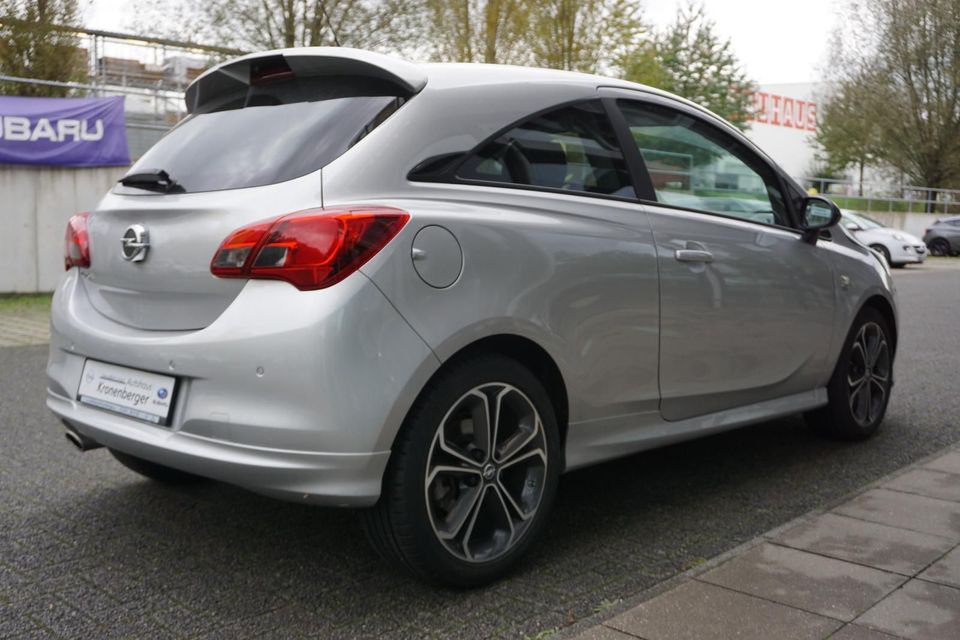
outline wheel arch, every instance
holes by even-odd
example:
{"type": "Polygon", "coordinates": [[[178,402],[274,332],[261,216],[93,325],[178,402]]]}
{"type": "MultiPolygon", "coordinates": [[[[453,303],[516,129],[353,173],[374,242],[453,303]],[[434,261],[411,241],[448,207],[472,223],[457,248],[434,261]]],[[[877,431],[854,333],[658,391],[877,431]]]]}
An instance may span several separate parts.
{"type": "Polygon", "coordinates": [[[423,386],[412,406],[414,406],[426,389],[441,375],[452,366],[464,360],[483,354],[498,354],[515,360],[530,370],[544,386],[553,407],[557,421],[561,446],[560,453],[565,465],[565,447],[569,417],[569,400],[567,387],[560,369],[553,357],[540,345],[532,339],[515,334],[501,333],[477,339],[461,347],[444,361],[423,386]]]}
{"type": "Polygon", "coordinates": [[[829,375],[833,375],[843,356],[843,347],[857,321],[865,309],[870,308],[881,314],[891,328],[892,353],[895,357],[898,340],[898,334],[897,315],[892,302],[888,297],[874,289],[866,295],[858,306],[854,307],[856,311],[849,316],[849,323],[843,327],[836,350],[831,356],[832,365],[829,370],[829,375]]]}
{"type": "Polygon", "coordinates": [[[893,349],[895,355],[898,342],[898,334],[897,317],[892,304],[886,297],[878,294],[874,294],[865,300],[858,311],[857,316],[866,308],[872,308],[878,311],[884,317],[893,332],[891,338],[893,349]]]}

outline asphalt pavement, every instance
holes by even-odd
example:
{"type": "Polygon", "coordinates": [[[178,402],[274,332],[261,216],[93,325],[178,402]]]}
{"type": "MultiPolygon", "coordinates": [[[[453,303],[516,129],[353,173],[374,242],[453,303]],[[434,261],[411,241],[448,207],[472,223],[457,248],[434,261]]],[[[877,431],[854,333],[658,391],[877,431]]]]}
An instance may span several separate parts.
{"type": "Polygon", "coordinates": [[[901,311],[901,336],[896,365],[896,384],[884,429],[867,443],[849,444],[824,441],[810,434],[798,418],[785,419],[630,457],[564,476],[547,534],[511,577],[476,592],[444,591],[422,585],[384,565],[366,544],[355,515],[348,511],[282,503],[214,482],[172,489],[144,480],[123,468],[103,450],[80,454],[67,444],[56,420],[44,409],[44,346],[0,348],[0,638],[219,637],[447,637],[468,638],[540,636],[607,609],[667,579],[960,440],[960,330],[960,272],[955,264],[931,260],[931,266],[895,272],[901,311]]]}

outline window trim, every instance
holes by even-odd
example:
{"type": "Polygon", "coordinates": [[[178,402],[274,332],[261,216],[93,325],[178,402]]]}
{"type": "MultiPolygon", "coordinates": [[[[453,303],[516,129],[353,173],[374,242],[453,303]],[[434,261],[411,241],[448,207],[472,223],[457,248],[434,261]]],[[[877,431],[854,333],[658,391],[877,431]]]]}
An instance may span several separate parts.
{"type": "Polygon", "coordinates": [[[406,180],[414,182],[443,183],[485,187],[504,188],[591,198],[636,204],[642,202],[635,175],[628,161],[621,134],[611,116],[610,110],[603,97],[599,96],[581,97],[554,104],[516,119],[481,141],[469,150],[461,153],[459,158],[453,158],[457,153],[440,154],[423,160],[407,173],[406,180]],[[587,103],[597,103],[615,135],[619,150],[625,162],[629,183],[634,193],[633,197],[523,184],[509,183],[460,177],[457,173],[468,160],[481,149],[509,131],[529,121],[556,110],[587,103]],[[418,169],[443,156],[452,156],[447,165],[442,170],[418,175],[418,169]]]}
{"type": "Polygon", "coordinates": [[[657,200],[651,176],[633,140],[624,116],[618,105],[616,98],[601,96],[600,101],[615,132],[616,137],[628,169],[637,199],[642,202],[648,199],[657,200]]]}
{"type": "MultiPolygon", "coordinates": [[[[619,118],[612,118],[615,127],[622,127],[617,136],[623,139],[621,143],[625,156],[633,156],[634,162],[628,164],[628,169],[637,162],[642,168],[642,173],[633,176],[634,184],[643,184],[644,179],[650,180],[649,198],[640,198],[639,203],[717,217],[724,219],[738,221],[762,227],[789,231],[802,236],[793,200],[791,185],[785,180],[779,167],[762,153],[757,153],[751,144],[744,142],[742,133],[729,131],[715,123],[705,118],[699,113],[680,102],[641,92],[633,92],[641,95],[628,95],[626,91],[608,91],[603,94],[602,100],[611,102],[610,106],[619,114],[619,118]],[[760,163],[771,171],[773,178],[783,197],[785,210],[790,226],[763,223],[719,212],[661,202],[656,197],[645,161],[633,140],[619,101],[636,103],[640,105],[652,105],[675,111],[717,131],[722,135],[733,140],[746,152],[753,155],[755,161],[760,163]]],[[[743,163],[751,169],[750,164],[743,163]]]]}

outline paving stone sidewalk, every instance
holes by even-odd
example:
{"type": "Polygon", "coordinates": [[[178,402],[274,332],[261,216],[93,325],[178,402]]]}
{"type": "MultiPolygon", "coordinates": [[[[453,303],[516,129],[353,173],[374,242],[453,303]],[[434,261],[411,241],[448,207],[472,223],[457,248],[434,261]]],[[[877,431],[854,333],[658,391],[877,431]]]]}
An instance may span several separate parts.
{"type": "Polygon", "coordinates": [[[11,310],[0,310],[0,348],[7,347],[41,344],[49,342],[49,308],[45,307],[11,310]]]}
{"type": "Polygon", "coordinates": [[[671,582],[664,591],[590,629],[571,629],[577,640],[707,640],[713,639],[842,640],[957,640],[960,636],[960,448],[947,453],[878,483],[829,511],[813,513],[767,534],[708,564],[704,569],[671,582]]]}

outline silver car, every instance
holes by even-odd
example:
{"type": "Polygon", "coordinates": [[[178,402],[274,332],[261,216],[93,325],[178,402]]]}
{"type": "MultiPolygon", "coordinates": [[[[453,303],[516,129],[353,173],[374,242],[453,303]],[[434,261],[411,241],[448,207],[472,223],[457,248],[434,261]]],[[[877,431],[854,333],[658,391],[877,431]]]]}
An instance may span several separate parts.
{"type": "Polygon", "coordinates": [[[71,218],[66,237],[66,271],[53,302],[48,403],[80,450],[106,446],[121,463],[146,476],[168,482],[213,478],[290,501],[360,507],[371,541],[383,554],[423,578],[448,585],[475,586],[504,574],[545,527],[560,473],[636,452],[798,412],[819,432],[846,440],[868,437],[882,421],[891,389],[897,320],[891,276],[881,258],[846,234],[833,203],[807,194],[733,127],[693,103],[634,83],[575,73],[485,65],[419,65],[364,51],[319,48],[276,51],[241,57],[206,71],[185,93],[190,115],[145,154],[95,210],[71,218]]]}

